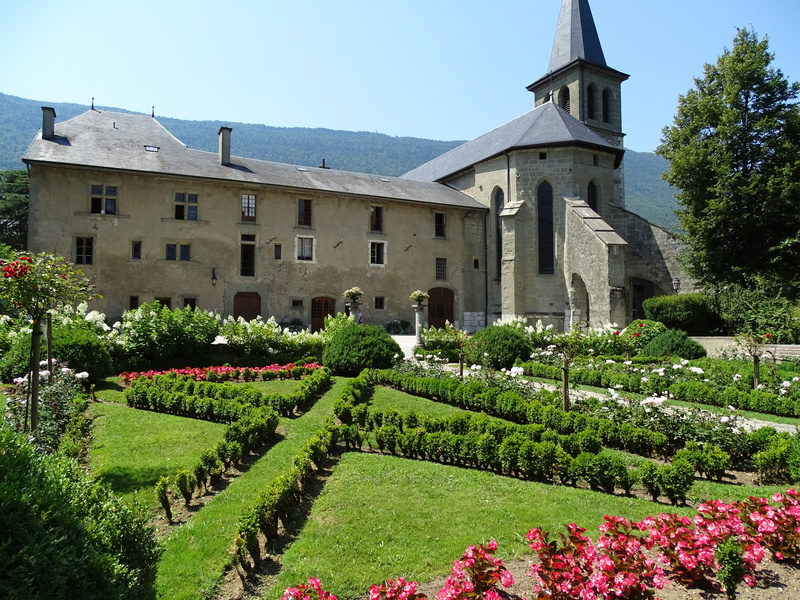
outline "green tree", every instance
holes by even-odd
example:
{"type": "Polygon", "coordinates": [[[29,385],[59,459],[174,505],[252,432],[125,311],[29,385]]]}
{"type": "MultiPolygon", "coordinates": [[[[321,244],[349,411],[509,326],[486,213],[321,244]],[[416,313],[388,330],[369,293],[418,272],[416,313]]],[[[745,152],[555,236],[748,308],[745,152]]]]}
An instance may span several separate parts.
{"type": "Polygon", "coordinates": [[[22,253],[13,260],[0,261],[3,276],[0,280],[0,297],[10,306],[18,310],[21,314],[32,321],[31,372],[30,430],[35,432],[38,424],[39,371],[39,362],[41,351],[42,322],[50,311],[69,306],[74,306],[91,298],[93,294],[83,272],[63,258],[44,253],[30,255],[22,253]]]}
{"type": "Polygon", "coordinates": [[[28,219],[29,189],[29,176],[26,170],[12,170],[0,172],[0,244],[5,244],[17,250],[21,250],[26,247],[28,219]]]}
{"type": "Polygon", "coordinates": [[[796,102],[800,84],[787,82],[781,71],[771,65],[774,55],[769,52],[767,38],[759,40],[753,29],[739,29],[731,50],[725,50],[714,65],[705,64],[703,78],[695,78],[695,87],[680,97],[673,125],[664,129],[661,144],[655,152],[671,162],[664,179],[680,190],[676,197],[680,207],[677,212],[689,248],[684,257],[685,266],[691,275],[711,289],[731,282],[748,287],[756,276],[792,283],[791,296],[797,296],[800,280],[796,266],[800,260],[800,212],[797,201],[800,196],[800,111],[796,102]]]}

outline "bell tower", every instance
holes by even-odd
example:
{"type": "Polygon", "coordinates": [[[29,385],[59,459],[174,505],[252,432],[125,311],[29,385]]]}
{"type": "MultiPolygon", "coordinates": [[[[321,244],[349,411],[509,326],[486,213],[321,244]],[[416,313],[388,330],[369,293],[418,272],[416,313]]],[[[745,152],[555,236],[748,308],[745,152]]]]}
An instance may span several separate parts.
{"type": "Polygon", "coordinates": [[[621,111],[621,83],[628,79],[628,75],[607,66],[588,0],[562,0],[560,13],[547,74],[528,86],[528,90],[534,93],[536,107],[552,98],[558,105],[619,148],[623,148],[623,139],[621,111]]]}

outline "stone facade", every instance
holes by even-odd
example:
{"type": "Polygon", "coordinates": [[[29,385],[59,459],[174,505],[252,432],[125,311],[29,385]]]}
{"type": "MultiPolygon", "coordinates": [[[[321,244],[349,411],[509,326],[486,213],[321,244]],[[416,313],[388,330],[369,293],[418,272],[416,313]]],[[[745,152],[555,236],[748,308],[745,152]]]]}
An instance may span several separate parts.
{"type": "Polygon", "coordinates": [[[563,0],[549,72],[526,88],[535,94],[532,111],[398,178],[272,163],[235,157],[235,135],[229,127],[221,127],[217,154],[188,149],[151,117],[92,110],[69,121],[55,124],[55,110],[44,108],[42,129],[23,159],[31,168],[29,249],[60,254],[82,265],[103,296],[92,305],[112,318],[141,303],[157,300],[174,307],[195,306],[233,316],[296,319],[317,330],[325,314],[347,311],[343,290],[358,285],[365,293],[359,308],[365,322],[382,323],[402,318],[414,324],[415,314],[408,297],[417,288],[430,293],[426,319],[431,325],[455,324],[473,332],[499,318],[519,318],[565,329],[576,323],[592,326],[623,325],[641,315],[641,302],[652,295],[673,293],[673,279],[683,280],[682,291],[691,288],[677,261],[678,243],[670,233],[624,209],[621,83],[629,76],[607,67],[586,1],[563,0]]]}

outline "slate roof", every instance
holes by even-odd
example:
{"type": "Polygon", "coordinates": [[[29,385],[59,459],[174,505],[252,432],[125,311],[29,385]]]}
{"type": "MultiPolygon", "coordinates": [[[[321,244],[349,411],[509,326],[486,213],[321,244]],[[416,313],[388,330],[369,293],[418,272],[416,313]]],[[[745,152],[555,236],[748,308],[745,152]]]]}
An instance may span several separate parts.
{"type": "Polygon", "coordinates": [[[618,148],[572,116],[553,102],[546,102],[525,114],[410,171],[400,177],[421,181],[438,181],[509,150],[550,146],[576,145],[595,148],[615,153],[617,157],[616,162],[620,162],[624,151],[618,148]]]}
{"type": "MultiPolygon", "coordinates": [[[[230,165],[220,165],[218,154],[188,148],[155,119],[149,116],[107,111],[90,110],[69,120],[55,124],[55,137],[50,140],[42,139],[40,130],[23,157],[23,162],[71,165],[82,167],[202,178],[250,184],[268,185],[327,193],[372,197],[402,201],[427,203],[472,209],[487,210],[485,206],[463,193],[443,185],[383,176],[292,165],[232,156],[230,165]]],[[[232,135],[232,146],[235,146],[235,131],[232,135]]]]}
{"type": "Polygon", "coordinates": [[[548,71],[553,72],[577,59],[582,59],[603,66],[607,66],[588,0],[563,0],[559,17],[548,71]]]}

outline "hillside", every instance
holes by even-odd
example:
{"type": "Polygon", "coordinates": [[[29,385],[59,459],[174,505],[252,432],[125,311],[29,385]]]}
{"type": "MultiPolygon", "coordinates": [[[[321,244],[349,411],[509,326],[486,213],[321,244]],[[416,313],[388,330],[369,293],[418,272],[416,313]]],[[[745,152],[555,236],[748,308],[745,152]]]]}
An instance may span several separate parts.
{"type": "MultiPolygon", "coordinates": [[[[233,153],[239,156],[305,166],[319,166],[324,158],[328,167],[341,170],[398,176],[458,146],[463,141],[439,141],[409,137],[399,137],[376,133],[333,130],[321,128],[281,127],[220,121],[191,121],[157,116],[158,120],[175,136],[190,147],[213,152],[217,150],[217,133],[221,125],[233,127],[233,153]]],[[[41,105],[55,107],[59,123],[90,109],[86,105],[30,100],[0,93],[0,170],[23,168],[21,158],[41,125],[41,105]]],[[[667,164],[665,160],[651,153],[640,153],[628,150],[625,157],[625,169],[627,208],[651,221],[673,230],[677,223],[673,210],[674,206],[673,191],[660,177],[667,164]]],[[[124,112],[133,111],[98,106],[98,108],[124,112]]]]}

